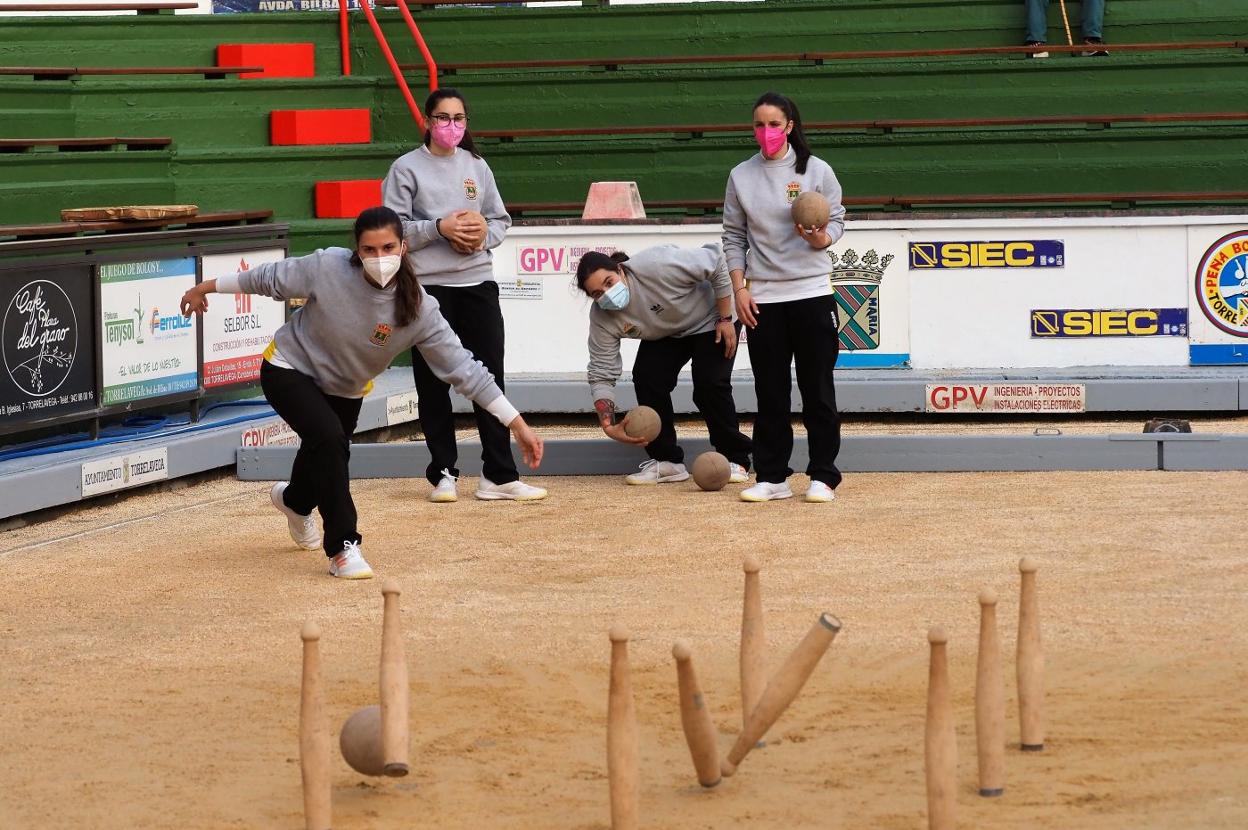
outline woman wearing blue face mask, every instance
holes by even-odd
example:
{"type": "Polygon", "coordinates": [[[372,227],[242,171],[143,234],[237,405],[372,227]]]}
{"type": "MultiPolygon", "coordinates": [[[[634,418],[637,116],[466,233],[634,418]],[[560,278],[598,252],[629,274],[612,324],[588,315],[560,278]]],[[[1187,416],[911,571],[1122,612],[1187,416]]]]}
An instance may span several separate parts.
{"type": "Polygon", "coordinates": [[[737,346],[737,330],[732,317],[731,283],[724,258],[718,244],[690,250],[668,245],[648,248],[631,257],[620,252],[610,255],[590,251],[579,261],[576,285],[595,302],[590,311],[588,378],[600,424],[608,436],[623,443],[642,444],[646,442],[629,437],[615,420],[614,388],[622,372],[620,341],[625,338],[641,340],[632,373],[637,402],[658,412],[662,426],[658,437],[644,446],[651,459],[625,480],[630,484],[641,485],[683,481],[689,477],[676,436],[671,395],[683,366],[692,363],[693,400],[708,425],[712,446],[730,460],[732,482],[746,482],[752,442],[740,431],[730,382],[737,346]]]}

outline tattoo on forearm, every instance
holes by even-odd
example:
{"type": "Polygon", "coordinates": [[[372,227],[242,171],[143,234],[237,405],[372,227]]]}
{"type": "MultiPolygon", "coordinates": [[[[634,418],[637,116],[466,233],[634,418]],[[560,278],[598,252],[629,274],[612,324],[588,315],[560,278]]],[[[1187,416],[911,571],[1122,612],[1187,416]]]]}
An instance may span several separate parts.
{"type": "Polygon", "coordinates": [[[600,399],[595,401],[594,405],[601,423],[608,424],[614,423],[616,407],[614,402],[606,399],[600,399]]]}

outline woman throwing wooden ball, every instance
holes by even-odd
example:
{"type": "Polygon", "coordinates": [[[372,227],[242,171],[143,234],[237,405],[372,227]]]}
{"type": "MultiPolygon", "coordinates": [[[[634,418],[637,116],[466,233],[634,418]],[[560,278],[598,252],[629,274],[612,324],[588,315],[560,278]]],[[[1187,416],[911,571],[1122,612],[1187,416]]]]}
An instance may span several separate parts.
{"type": "Polygon", "coordinates": [[[351,442],[363,400],[375,378],[404,350],[415,347],[437,376],[483,408],[514,436],[531,468],[540,465],[544,444],[500,391],[489,371],[463,347],[439,311],[438,302],[423,291],[406,258],[400,218],[389,208],[377,207],[363,211],[354,223],[355,249],[330,248],[202,283],[187,291],[180,302],[184,316],[207,310],[209,293],[246,293],[306,301],[276,333],[261,363],[261,385],[268,402],[302,439],[288,482],[279,482],[271,489],[272,504],[287,518],[291,538],[304,549],[324,548],[333,577],[364,580],[374,575],[362,553],[348,471],[351,442]],[[313,510],[319,510],[324,526],[323,535],[317,528],[313,510]]]}

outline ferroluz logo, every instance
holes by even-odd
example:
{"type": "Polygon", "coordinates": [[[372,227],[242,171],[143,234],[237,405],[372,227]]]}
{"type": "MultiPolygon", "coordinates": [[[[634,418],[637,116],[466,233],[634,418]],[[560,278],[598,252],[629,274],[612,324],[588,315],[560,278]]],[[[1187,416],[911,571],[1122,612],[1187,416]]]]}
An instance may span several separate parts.
{"type": "Polygon", "coordinates": [[[164,339],[189,335],[194,325],[194,317],[183,317],[180,313],[172,315],[162,315],[158,307],[152,307],[149,324],[152,335],[158,339],[164,339]]]}
{"type": "Polygon", "coordinates": [[[1222,331],[1238,337],[1248,337],[1248,231],[1239,231],[1225,236],[1215,242],[1207,249],[1198,266],[1195,276],[1195,292],[1198,305],[1212,324],[1222,331]]]}
{"type": "Polygon", "coordinates": [[[5,368],[13,382],[25,393],[34,397],[44,397],[57,391],[70,374],[78,347],[78,333],[76,315],[68,296],[56,283],[45,280],[34,280],[19,288],[6,310],[0,333],[5,368]]]}

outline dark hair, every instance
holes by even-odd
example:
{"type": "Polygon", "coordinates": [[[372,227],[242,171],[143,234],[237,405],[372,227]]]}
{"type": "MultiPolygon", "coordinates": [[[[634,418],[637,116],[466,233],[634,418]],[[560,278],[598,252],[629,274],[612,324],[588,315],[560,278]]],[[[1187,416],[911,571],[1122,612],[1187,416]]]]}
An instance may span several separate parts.
{"type": "MultiPolygon", "coordinates": [[[[396,302],[397,306],[396,321],[400,327],[410,324],[418,315],[421,303],[421,291],[416,274],[407,256],[402,256],[399,270],[396,276],[396,302]]],[[[353,265],[362,267],[362,261],[358,253],[359,240],[363,233],[375,230],[392,230],[401,242],[404,238],[401,218],[396,212],[386,206],[378,206],[363,210],[354,222],[355,249],[350,260],[353,265]]]]}
{"type": "MultiPolygon", "coordinates": [[[[444,87],[431,92],[424,103],[424,114],[426,118],[426,127],[423,142],[424,146],[429,147],[431,140],[431,131],[432,113],[439,103],[445,99],[452,98],[459,100],[464,108],[465,116],[468,115],[467,103],[463,95],[456,88],[444,87]]],[[[459,146],[467,151],[477,158],[483,158],[475,146],[470,129],[465,124],[465,131],[459,146]]]]}
{"type": "Polygon", "coordinates": [[[796,155],[796,161],[795,168],[797,173],[802,174],[806,172],[807,163],[812,154],[810,147],[804,134],[800,115],[797,105],[788,97],[776,92],[769,91],[761,95],[754,104],[754,110],[763,105],[775,106],[783,112],[788,120],[793,122],[793,127],[788,137],[788,141],[792,146],[796,155]]]}
{"type": "Polygon", "coordinates": [[[598,270],[604,269],[621,273],[620,263],[627,261],[630,257],[620,250],[608,255],[598,251],[590,251],[583,255],[578,264],[576,275],[576,287],[587,294],[585,283],[589,276],[598,270]]]}

